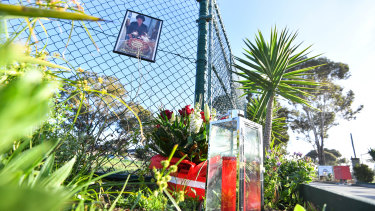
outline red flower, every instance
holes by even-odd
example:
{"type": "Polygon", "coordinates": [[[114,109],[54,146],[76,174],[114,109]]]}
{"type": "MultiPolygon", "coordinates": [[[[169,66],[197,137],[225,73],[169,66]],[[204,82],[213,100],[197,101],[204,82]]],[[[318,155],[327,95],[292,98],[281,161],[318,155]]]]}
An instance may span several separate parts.
{"type": "Polygon", "coordinates": [[[157,124],[156,127],[157,128],[159,129],[161,127],[160,124],[157,124]]]}
{"type": "Polygon", "coordinates": [[[170,120],[172,116],[173,112],[174,111],[167,110],[165,110],[160,113],[160,114],[163,119],[165,119],[165,115],[168,119],[169,120],[170,120]]]}
{"type": "Polygon", "coordinates": [[[206,122],[205,118],[204,111],[202,111],[200,112],[201,116],[202,120],[203,118],[203,122],[206,122]]]}
{"type": "MultiPolygon", "coordinates": [[[[204,111],[202,111],[200,112],[201,116],[202,119],[204,120],[202,121],[206,123],[207,121],[206,120],[204,111]]],[[[211,121],[211,116],[210,119],[211,121]]]]}
{"type": "Polygon", "coordinates": [[[178,110],[179,114],[184,117],[187,116],[188,116],[195,111],[194,110],[194,109],[189,107],[192,105],[188,105],[186,106],[180,110],[178,110]]]}

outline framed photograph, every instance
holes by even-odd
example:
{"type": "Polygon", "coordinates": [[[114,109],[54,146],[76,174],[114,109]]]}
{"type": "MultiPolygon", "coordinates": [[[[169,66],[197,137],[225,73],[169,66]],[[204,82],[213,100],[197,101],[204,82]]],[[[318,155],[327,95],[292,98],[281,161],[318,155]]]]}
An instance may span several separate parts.
{"type": "Polygon", "coordinates": [[[163,21],[159,19],[148,16],[131,10],[127,10],[115,45],[113,52],[133,57],[152,62],[155,62],[155,59],[162,26],[163,21]]]}

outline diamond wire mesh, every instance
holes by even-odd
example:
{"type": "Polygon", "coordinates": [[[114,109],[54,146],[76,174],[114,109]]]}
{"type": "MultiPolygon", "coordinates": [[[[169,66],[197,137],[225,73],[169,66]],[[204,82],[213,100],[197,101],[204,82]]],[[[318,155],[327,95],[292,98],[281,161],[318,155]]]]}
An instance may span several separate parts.
{"type": "Polygon", "coordinates": [[[211,97],[211,99],[207,99],[207,101],[212,100],[212,106],[220,113],[226,113],[230,109],[239,109],[244,110],[245,103],[243,99],[239,97],[244,93],[238,89],[239,85],[236,81],[238,81],[238,77],[231,72],[234,70],[233,63],[234,63],[233,58],[231,51],[229,42],[226,36],[224,26],[222,22],[218,6],[214,0],[214,4],[212,10],[212,35],[211,42],[212,42],[210,50],[212,51],[212,56],[211,61],[212,65],[211,72],[211,89],[212,91],[211,96],[207,96],[208,98],[211,97]]]}
{"type": "MultiPolygon", "coordinates": [[[[36,27],[35,32],[41,44],[48,43],[47,50],[51,55],[57,53],[64,56],[74,68],[81,67],[85,72],[85,77],[96,80],[101,77],[109,81],[95,88],[115,89],[115,93],[123,100],[134,108],[138,108],[146,113],[143,120],[155,115],[161,107],[176,110],[186,105],[194,103],[194,91],[198,29],[196,21],[199,13],[199,4],[193,0],[188,1],[182,0],[171,1],[167,0],[142,0],[134,1],[130,0],[122,1],[102,0],[98,1],[84,1],[85,13],[104,19],[99,25],[93,22],[84,22],[97,46],[94,45],[87,34],[83,24],[75,21],[72,35],[67,48],[66,45],[72,25],[71,21],[61,20],[42,21],[48,33],[47,37],[42,27],[36,27]],[[142,13],[163,20],[163,24],[155,63],[150,63],[114,53],[112,51],[118,35],[125,13],[127,9],[142,13]]],[[[92,148],[104,147],[102,156],[104,160],[100,165],[100,171],[121,170],[132,173],[147,163],[151,154],[140,150],[144,147],[137,142],[128,141],[131,136],[128,132],[135,129],[134,119],[126,108],[120,104],[113,103],[111,109],[118,111],[122,119],[118,120],[109,114],[109,109],[97,98],[89,96],[90,104],[95,106],[91,116],[82,117],[83,126],[75,128],[78,137],[86,129],[88,133],[97,137],[92,143],[92,148]],[[87,125],[90,119],[97,123],[87,125]]],[[[212,90],[213,107],[222,113],[241,104],[234,99],[238,96],[235,85],[232,80],[231,68],[232,58],[229,45],[225,37],[224,31],[217,11],[213,10],[214,27],[213,26],[212,62],[213,66],[211,86],[212,90]]],[[[14,31],[22,22],[19,21],[11,21],[11,27],[14,31]]],[[[50,58],[56,63],[64,65],[63,61],[50,58]]],[[[75,77],[66,73],[64,77],[73,78],[75,77]]],[[[10,1],[12,5],[18,1],[10,1]]],[[[20,37],[25,39],[27,34],[20,37]]],[[[25,1],[25,5],[30,4],[25,1]]]]}

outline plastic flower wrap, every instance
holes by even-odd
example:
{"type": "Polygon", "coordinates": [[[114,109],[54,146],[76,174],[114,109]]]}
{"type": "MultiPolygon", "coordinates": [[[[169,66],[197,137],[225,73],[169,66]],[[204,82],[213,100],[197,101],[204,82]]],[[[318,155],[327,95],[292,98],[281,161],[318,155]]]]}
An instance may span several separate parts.
{"type": "Polygon", "coordinates": [[[187,155],[186,159],[188,159],[196,163],[202,162],[207,159],[207,155],[208,145],[206,136],[209,123],[211,121],[215,118],[212,114],[216,114],[216,111],[208,109],[210,108],[206,104],[204,111],[201,111],[200,106],[196,105],[193,109],[190,104],[176,111],[179,112],[174,112],[171,110],[162,110],[158,116],[148,124],[151,126],[152,130],[148,135],[149,147],[161,155],[167,157],[171,152],[174,145],[178,144],[178,148],[175,154],[175,157],[180,157],[187,155]]]}

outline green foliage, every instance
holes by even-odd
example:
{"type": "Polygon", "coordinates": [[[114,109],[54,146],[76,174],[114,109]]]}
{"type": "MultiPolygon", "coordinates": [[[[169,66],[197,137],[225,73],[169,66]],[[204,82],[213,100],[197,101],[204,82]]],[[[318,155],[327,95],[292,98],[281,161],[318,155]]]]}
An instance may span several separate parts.
{"type": "Polygon", "coordinates": [[[371,149],[371,147],[368,151],[368,152],[370,155],[372,159],[372,161],[374,161],[375,163],[375,149],[371,149]]]}
{"type": "MultiPolygon", "coordinates": [[[[326,164],[327,165],[339,165],[343,163],[347,163],[348,161],[345,159],[347,158],[341,158],[342,155],[341,154],[338,150],[324,148],[324,156],[326,164]]],[[[306,154],[306,156],[311,158],[314,162],[317,162],[318,156],[318,154],[316,150],[312,150],[306,154]]]]}
{"type": "MultiPolygon", "coordinates": [[[[97,201],[90,201],[89,185],[94,185],[102,178],[109,174],[93,178],[93,171],[89,176],[81,173],[71,175],[73,166],[76,162],[76,157],[72,156],[67,162],[56,163],[56,157],[53,153],[61,138],[66,138],[64,131],[60,131],[63,120],[66,116],[63,109],[57,102],[60,96],[55,93],[62,88],[61,84],[79,87],[81,92],[86,91],[95,92],[99,94],[107,93],[94,90],[88,90],[88,86],[78,86],[84,85],[84,81],[75,82],[58,76],[61,71],[57,69],[70,69],[47,62],[45,46],[40,50],[37,43],[31,43],[31,37],[35,35],[33,31],[38,18],[30,19],[26,18],[27,26],[19,32],[10,34],[0,32],[0,134],[2,138],[0,145],[0,210],[60,210],[70,203],[78,203],[77,210],[87,209],[81,204],[90,203],[91,208],[95,209],[97,201]],[[26,28],[29,28],[29,36],[24,46],[11,44],[26,28]],[[35,52],[30,51],[35,48],[35,52]]],[[[56,12],[51,10],[47,12],[42,10],[23,7],[4,6],[0,4],[0,15],[14,15],[18,13],[10,13],[8,9],[22,9],[22,15],[29,15],[33,17],[48,16],[55,18],[59,17],[56,12]]],[[[80,3],[63,1],[55,2],[49,1],[41,7],[54,8],[69,3],[78,4],[80,3]]],[[[5,21],[0,18],[0,30],[6,29],[5,21]]],[[[110,211],[115,207],[117,199],[111,203],[110,211]]],[[[107,94],[115,99],[124,102],[109,93],[107,94]]],[[[83,17],[83,12],[76,15],[83,17]]],[[[75,15],[70,13],[73,20],[75,15]]],[[[43,0],[36,3],[43,4],[43,0]]],[[[80,113],[78,109],[76,117],[80,113]]],[[[42,22],[38,22],[43,27],[42,22]]]]}
{"type": "Polygon", "coordinates": [[[67,200],[71,198],[75,194],[83,194],[81,190],[100,179],[82,175],[74,175],[75,179],[71,180],[67,183],[67,179],[70,175],[76,158],[74,157],[66,163],[62,163],[57,167],[55,161],[55,155],[51,153],[57,148],[58,140],[54,138],[45,138],[41,131],[50,130],[48,129],[38,129],[42,123],[48,119],[48,114],[52,111],[50,106],[53,99],[53,95],[59,86],[56,80],[47,80],[37,67],[33,67],[36,69],[25,71],[21,76],[13,77],[0,86],[0,99],[2,103],[0,107],[0,122],[2,126],[0,129],[0,134],[4,137],[0,145],[0,187],[1,191],[0,206],[0,210],[58,210],[65,205],[67,200]],[[40,131],[41,135],[35,135],[40,131]]]}
{"type": "MultiPolygon", "coordinates": [[[[288,109],[280,106],[276,101],[273,109],[272,130],[272,141],[273,141],[277,144],[286,143],[289,139],[287,121],[287,117],[289,113],[288,109]]],[[[247,106],[247,118],[257,123],[262,125],[263,127],[265,126],[265,122],[266,110],[263,111],[264,113],[261,118],[256,117],[256,113],[260,103],[259,98],[251,98],[247,106]]]]}
{"type": "Polygon", "coordinates": [[[51,194],[51,193],[45,190],[37,188],[23,187],[21,188],[9,185],[3,186],[3,184],[0,188],[0,210],[16,210],[33,211],[37,210],[44,211],[57,210],[61,207],[63,202],[61,199],[60,193],[55,193],[51,194]]]}
{"type": "Polygon", "coordinates": [[[152,129],[152,131],[147,135],[150,142],[148,145],[154,151],[165,157],[169,155],[174,145],[178,145],[175,157],[181,158],[186,155],[188,159],[195,163],[199,163],[207,159],[208,144],[206,139],[209,122],[211,118],[210,112],[207,105],[205,107],[205,111],[200,111],[199,104],[193,109],[187,106],[179,111],[180,115],[174,115],[173,112],[168,110],[162,111],[160,115],[149,123],[152,129]],[[205,118],[205,114],[207,114],[205,118]]]}
{"type": "Polygon", "coordinates": [[[28,73],[20,79],[10,83],[6,87],[1,87],[0,98],[0,120],[0,135],[2,138],[2,142],[0,142],[0,153],[4,153],[12,143],[14,139],[26,134],[34,129],[35,125],[40,123],[47,118],[46,112],[48,112],[48,103],[54,91],[57,87],[57,83],[42,81],[41,75],[39,71],[34,71],[28,73]]]}
{"type": "Polygon", "coordinates": [[[255,93],[260,95],[259,105],[255,113],[254,118],[261,118],[265,115],[266,122],[264,132],[264,147],[268,150],[271,139],[272,117],[272,109],[275,96],[280,96],[293,102],[303,104],[309,106],[309,102],[299,96],[302,95],[308,95],[303,86],[314,86],[319,85],[313,81],[302,77],[308,71],[317,67],[313,66],[292,71],[289,71],[302,63],[310,60],[313,58],[306,58],[309,47],[299,52],[297,50],[300,44],[294,45],[297,34],[291,34],[287,29],[283,29],[279,35],[276,26],[271,32],[270,41],[266,42],[260,30],[253,43],[246,38],[245,43],[246,47],[244,55],[246,59],[236,57],[239,64],[234,66],[241,72],[234,72],[245,80],[239,81],[242,85],[241,89],[245,89],[245,94],[251,93],[255,93]]]}
{"type": "Polygon", "coordinates": [[[157,210],[164,210],[168,207],[172,208],[168,205],[168,199],[162,194],[153,194],[153,192],[146,192],[141,190],[135,193],[131,194],[130,194],[124,198],[119,202],[119,206],[130,209],[134,209],[157,210]]]}
{"type": "Polygon", "coordinates": [[[318,67],[308,71],[309,74],[302,76],[307,80],[313,80],[321,84],[316,90],[311,86],[305,86],[309,95],[303,96],[299,96],[310,102],[313,107],[318,108],[318,110],[305,106],[295,105],[296,109],[291,114],[291,128],[299,134],[302,139],[314,145],[317,150],[319,163],[321,165],[325,164],[324,157],[324,149],[325,139],[328,138],[328,130],[334,126],[338,125],[337,120],[340,117],[346,120],[354,120],[363,107],[362,105],[355,109],[352,106],[355,96],[352,90],[345,92],[343,87],[336,82],[339,80],[345,80],[350,77],[350,73],[348,65],[338,62],[334,62],[326,58],[317,58],[303,63],[296,67],[296,69],[309,67],[313,65],[318,67]],[[318,66],[324,64],[324,66],[318,66]]]}
{"type": "Polygon", "coordinates": [[[293,211],[306,211],[305,208],[298,204],[294,207],[293,211]]]}
{"type": "Polygon", "coordinates": [[[43,9],[29,7],[21,6],[14,5],[0,4],[0,7],[1,15],[10,16],[16,16],[37,17],[52,17],[62,19],[75,20],[79,20],[98,21],[102,19],[93,16],[87,15],[83,13],[73,13],[55,10],[43,9]]]}
{"type": "Polygon", "coordinates": [[[4,138],[0,145],[0,181],[1,196],[0,201],[0,210],[52,210],[59,209],[67,198],[68,193],[61,185],[67,177],[75,160],[74,159],[59,169],[55,170],[53,164],[53,157],[49,156],[45,163],[42,162],[51,152],[55,144],[50,141],[38,145],[29,149],[30,140],[26,137],[22,138],[32,133],[41,121],[46,119],[49,108],[48,103],[54,91],[56,86],[51,86],[52,83],[41,80],[43,75],[36,71],[26,73],[23,77],[12,81],[6,86],[0,88],[0,100],[4,106],[0,107],[0,123],[4,126],[0,128],[0,133],[4,138]],[[20,204],[18,200],[23,201],[20,204]]]}
{"type": "MultiPolygon", "coordinates": [[[[0,107],[0,129],[0,133],[4,138],[0,144],[0,210],[58,210],[66,206],[68,201],[78,195],[84,198],[88,196],[87,187],[94,184],[104,176],[93,178],[93,172],[89,175],[77,174],[71,175],[72,169],[76,161],[75,157],[65,163],[60,163],[56,166],[54,152],[59,143],[58,138],[51,136],[45,136],[45,134],[54,130],[57,123],[46,123],[39,129],[43,122],[49,119],[48,114],[52,113],[51,105],[51,101],[54,100],[53,95],[59,87],[59,83],[55,80],[48,80],[36,66],[34,70],[29,70],[20,76],[12,78],[0,86],[0,99],[2,103],[0,107]]],[[[84,200],[78,199],[79,203],[88,203],[84,200]]],[[[115,206],[116,201],[111,204],[115,206]]]]}
{"type": "MultiPolygon", "coordinates": [[[[127,91],[119,79],[113,76],[103,76],[78,68],[75,75],[69,78],[69,83],[64,83],[63,89],[59,93],[60,97],[56,101],[56,112],[59,117],[61,113],[65,118],[58,124],[62,127],[58,133],[62,140],[57,150],[56,157],[58,161],[62,163],[76,156],[78,161],[73,168],[73,173],[78,173],[79,171],[90,172],[92,168],[104,165],[109,154],[116,156],[126,156],[129,144],[137,144],[142,138],[142,131],[140,121],[145,121],[149,120],[151,116],[151,112],[145,109],[141,105],[131,102],[127,106],[123,103],[127,96],[127,91]],[[107,132],[109,128],[116,130],[116,135],[107,132]],[[134,116],[135,113],[140,116],[134,116]]],[[[50,136],[54,136],[53,132],[50,136]]]]}
{"type": "Polygon", "coordinates": [[[313,177],[315,176],[315,166],[310,158],[302,158],[302,154],[298,153],[294,153],[294,155],[288,156],[285,155],[280,152],[280,146],[277,146],[266,152],[266,156],[264,162],[265,171],[264,178],[264,198],[265,206],[273,209],[288,210],[293,208],[298,203],[302,202],[298,194],[298,185],[311,182],[313,177]]]}
{"type": "Polygon", "coordinates": [[[359,164],[361,165],[356,165],[353,169],[355,178],[359,181],[362,182],[366,182],[368,183],[373,181],[374,177],[374,171],[367,166],[369,165],[363,164],[359,164]]]}
{"type": "Polygon", "coordinates": [[[69,196],[69,193],[62,185],[70,172],[74,159],[59,169],[56,169],[53,164],[53,157],[49,156],[55,145],[55,140],[50,140],[34,146],[30,136],[48,117],[48,113],[50,110],[50,102],[52,97],[59,85],[58,81],[52,80],[48,80],[49,73],[42,71],[40,66],[34,65],[31,62],[45,65],[54,66],[47,62],[41,62],[36,58],[30,60],[28,55],[23,52],[28,49],[20,45],[16,46],[5,40],[1,40],[0,45],[0,55],[1,59],[0,68],[0,135],[2,139],[0,143],[0,192],[1,196],[0,201],[0,210],[55,210],[61,208],[69,196]],[[30,63],[24,63],[25,59],[30,63]],[[46,160],[44,164],[42,160],[46,160]]]}
{"type": "MultiPolygon", "coordinates": [[[[137,191],[133,193],[129,193],[124,196],[119,200],[118,205],[119,207],[127,209],[150,210],[177,210],[177,207],[172,204],[165,195],[155,192],[148,188],[137,191]]],[[[181,210],[197,210],[200,203],[197,199],[194,199],[190,197],[184,197],[184,200],[178,202],[178,208],[181,210]]],[[[180,197],[179,194],[174,194],[176,198],[180,197]]]]}
{"type": "MultiPolygon", "coordinates": [[[[294,207],[293,211],[317,211],[321,209],[316,208],[311,202],[304,202],[304,206],[302,206],[298,204],[294,207]]],[[[326,209],[326,204],[324,204],[322,208],[321,211],[325,211],[326,209]]]]}

